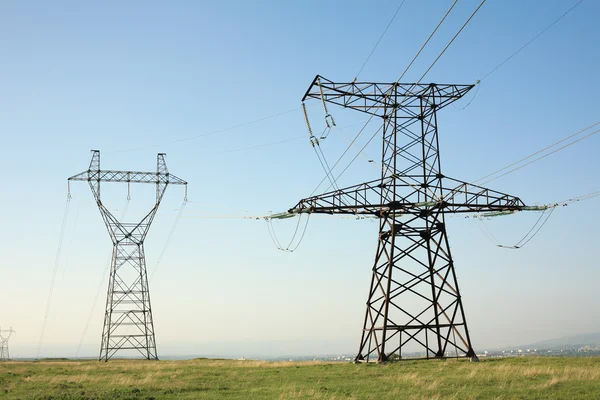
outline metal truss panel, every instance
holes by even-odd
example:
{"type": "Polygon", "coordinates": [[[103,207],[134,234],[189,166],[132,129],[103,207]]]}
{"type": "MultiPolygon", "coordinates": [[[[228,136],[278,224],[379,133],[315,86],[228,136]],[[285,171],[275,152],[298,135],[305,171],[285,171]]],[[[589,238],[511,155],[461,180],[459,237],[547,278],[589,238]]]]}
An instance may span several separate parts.
{"type": "Polygon", "coordinates": [[[400,111],[398,118],[411,118],[420,114],[421,100],[425,99],[430,107],[423,115],[427,116],[464,96],[475,85],[399,83],[352,82],[340,83],[333,82],[321,76],[317,75],[303,97],[303,101],[310,98],[321,99],[331,103],[373,115],[383,116],[400,111]]]}
{"type": "Polygon", "coordinates": [[[109,360],[117,351],[129,349],[137,350],[142,357],[148,359],[158,359],[157,355],[148,284],[143,243],[114,244],[111,269],[104,322],[100,359],[109,360]]]}

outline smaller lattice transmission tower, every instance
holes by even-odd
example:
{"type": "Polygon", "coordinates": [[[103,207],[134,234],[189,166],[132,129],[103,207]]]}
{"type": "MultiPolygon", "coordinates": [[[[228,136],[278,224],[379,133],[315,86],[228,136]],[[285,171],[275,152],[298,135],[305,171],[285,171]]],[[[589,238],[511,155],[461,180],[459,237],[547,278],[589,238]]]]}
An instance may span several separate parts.
{"type": "Polygon", "coordinates": [[[148,172],[100,170],[100,152],[92,149],[92,159],[88,170],[69,178],[68,181],[88,181],[101,214],[113,243],[112,258],[99,360],[109,361],[119,350],[137,350],[145,359],[158,360],[144,249],[144,241],[168,185],[185,185],[187,194],[187,182],[168,172],[164,153],[158,153],[156,172],[148,172]],[[100,182],[136,183],[156,184],[156,200],[152,209],[138,222],[120,222],[101,202],[100,182]]]}
{"type": "Polygon", "coordinates": [[[14,331],[11,326],[9,329],[1,329],[0,327],[0,361],[7,361],[10,359],[10,355],[9,351],[8,342],[10,338],[15,331],[14,331]]]}

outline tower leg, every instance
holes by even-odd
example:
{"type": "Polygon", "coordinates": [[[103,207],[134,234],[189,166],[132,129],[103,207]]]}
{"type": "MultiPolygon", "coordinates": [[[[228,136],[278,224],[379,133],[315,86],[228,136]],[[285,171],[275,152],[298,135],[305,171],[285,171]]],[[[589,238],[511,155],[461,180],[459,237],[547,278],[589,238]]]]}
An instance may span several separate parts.
{"type": "Polygon", "coordinates": [[[433,214],[431,210],[423,210],[422,214],[402,222],[394,217],[381,218],[379,241],[373,269],[362,336],[356,361],[375,361],[380,362],[408,358],[475,357],[469,335],[442,214],[433,214]]]}
{"type": "Polygon", "coordinates": [[[151,305],[150,301],[143,243],[134,243],[130,241],[115,244],[113,250],[102,339],[99,360],[108,361],[119,350],[132,350],[136,351],[148,360],[158,360],[157,356],[151,305]]]}

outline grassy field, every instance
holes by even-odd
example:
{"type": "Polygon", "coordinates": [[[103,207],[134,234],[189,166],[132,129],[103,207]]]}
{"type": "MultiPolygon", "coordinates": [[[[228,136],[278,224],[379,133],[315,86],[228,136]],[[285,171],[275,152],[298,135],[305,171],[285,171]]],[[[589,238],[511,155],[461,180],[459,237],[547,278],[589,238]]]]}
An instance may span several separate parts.
{"type": "Polygon", "coordinates": [[[357,365],[347,363],[239,361],[200,359],[185,361],[113,361],[106,363],[94,361],[49,361],[0,363],[0,399],[215,399],[220,398],[243,399],[437,399],[445,398],[466,399],[600,399],[600,358],[528,358],[492,359],[476,363],[460,360],[405,361],[400,363],[357,365]]]}

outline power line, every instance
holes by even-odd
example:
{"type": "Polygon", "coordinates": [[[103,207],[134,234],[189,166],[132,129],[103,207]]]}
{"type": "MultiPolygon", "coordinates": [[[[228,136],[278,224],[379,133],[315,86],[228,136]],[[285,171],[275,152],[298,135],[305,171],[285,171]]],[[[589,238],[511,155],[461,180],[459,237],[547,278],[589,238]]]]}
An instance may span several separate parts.
{"type": "Polygon", "coordinates": [[[549,145],[540,150],[525,157],[506,166],[487,175],[473,182],[476,183],[494,175],[511,167],[518,164],[523,161],[524,161],[557,145],[573,137],[578,135],[583,132],[599,124],[600,124],[600,121],[599,121],[579,131],[549,145]]]}
{"type": "Polygon", "coordinates": [[[264,217],[271,239],[277,249],[286,252],[294,252],[299,247],[303,240],[306,232],[311,215],[307,213],[307,216],[303,230],[300,238],[296,244],[292,249],[292,245],[298,233],[302,215],[298,218],[295,230],[291,239],[285,249],[281,244],[272,225],[272,218],[268,217],[264,217]]]}
{"type": "MultiPolygon", "coordinates": [[[[542,213],[540,217],[536,223],[523,239],[521,239],[516,245],[509,247],[515,249],[519,249],[523,247],[533,239],[540,231],[547,222],[550,217],[554,211],[556,207],[552,207],[547,214],[546,213],[547,210],[542,211],[542,213]],[[540,225],[540,222],[545,214],[546,217],[540,225]],[[531,234],[531,233],[536,227],[538,226],[536,231],[531,234]],[[530,236],[527,238],[528,234],[530,236]]],[[[501,245],[500,247],[507,247],[501,245]]]]}
{"type": "Polygon", "coordinates": [[[163,258],[167,248],[170,243],[172,237],[187,202],[185,198],[181,206],[169,233],[152,272],[150,276],[149,283],[151,283],[158,267],[161,262],[163,258]]]}
{"type": "MultiPolygon", "coordinates": [[[[382,124],[369,139],[359,151],[348,164],[340,173],[335,179],[337,181],[346,171],[349,168],[362,152],[364,150],[383,128],[382,124]]],[[[326,192],[332,187],[330,186],[324,191],[326,192]]]]}
{"type": "Polygon", "coordinates": [[[596,191],[587,194],[572,198],[571,198],[557,202],[557,204],[562,205],[567,205],[571,203],[577,202],[600,196],[600,191],[596,191]]]}
{"type": "Polygon", "coordinates": [[[233,130],[250,125],[269,120],[274,119],[293,112],[300,110],[298,106],[297,108],[292,109],[254,120],[249,121],[245,122],[235,125],[224,128],[201,134],[195,135],[158,144],[146,146],[127,149],[121,150],[118,152],[127,152],[140,150],[164,146],[166,145],[179,143],[217,134],[233,130]]]}
{"type": "Polygon", "coordinates": [[[514,245],[504,245],[500,243],[492,233],[485,223],[483,216],[475,217],[485,229],[485,231],[478,226],[487,238],[496,246],[500,248],[511,249],[521,249],[535,237],[541,230],[555,210],[558,204],[554,204],[541,212],[539,217],[527,233],[514,245]]]}
{"type": "MultiPolygon", "coordinates": [[[[458,1],[459,0],[455,0],[439,22],[428,37],[427,39],[416,54],[402,73],[396,82],[397,84],[401,80],[419,56],[434,35],[450,13],[458,1]]],[[[352,140],[348,146],[344,151],[338,158],[331,169],[335,168],[345,155],[350,149],[354,143],[363,132],[374,117],[374,115],[371,115],[364,124],[357,134],[352,140]]],[[[315,193],[327,178],[326,175],[319,183],[315,188],[311,194],[311,196],[315,193]]],[[[365,146],[358,152],[360,153],[367,146],[365,146]]],[[[350,165],[348,165],[343,171],[347,170],[350,165]]],[[[353,160],[357,159],[355,157],[353,160]]],[[[373,139],[371,138],[369,141],[373,139]]]]}
{"type": "Polygon", "coordinates": [[[581,0],[573,6],[550,24],[547,26],[540,32],[517,50],[514,52],[476,82],[477,88],[473,96],[465,106],[461,108],[457,107],[453,104],[455,108],[462,111],[469,107],[474,100],[477,96],[481,87],[480,83],[486,78],[497,70],[537,39],[569,13],[573,10],[583,2],[583,0],[581,0]]]}
{"type": "Polygon", "coordinates": [[[452,105],[454,108],[462,111],[469,107],[474,100],[477,96],[481,87],[480,83],[482,82],[479,80],[475,81],[476,89],[473,95],[466,105],[465,106],[461,108],[457,107],[453,102],[452,105]]]}
{"type": "Polygon", "coordinates": [[[319,144],[315,144],[317,145],[313,145],[313,148],[326,175],[330,182],[330,187],[332,187],[336,190],[338,190],[338,187],[336,185],[336,181],[333,176],[333,172],[331,169],[319,144]]]}
{"type": "Polygon", "coordinates": [[[299,140],[304,138],[304,136],[299,136],[292,138],[274,142],[270,142],[256,145],[252,145],[240,148],[215,152],[200,153],[198,156],[217,155],[225,154],[229,153],[242,151],[261,148],[273,146],[291,142],[299,140]]]}
{"type": "Polygon", "coordinates": [[[191,219],[248,219],[259,220],[266,217],[264,216],[239,215],[219,214],[208,214],[204,215],[186,215],[182,218],[191,219]]]}
{"type": "MultiPolygon", "coordinates": [[[[274,230],[272,226],[272,222],[269,219],[265,218],[265,222],[271,239],[273,243],[278,250],[283,250],[283,247],[279,241],[276,235],[274,235],[274,230]]],[[[296,230],[299,225],[299,221],[298,219],[296,230]]]]}
{"type": "MultiPolygon", "coordinates": [[[[330,169],[332,172],[339,163],[343,158],[348,151],[353,147],[356,141],[360,136],[368,124],[368,120],[350,142],[342,154],[338,158],[334,164],[330,169]]],[[[317,185],[310,195],[311,196],[316,192],[323,183],[327,178],[327,174],[317,185]]],[[[363,151],[364,147],[358,151],[360,155],[363,151]]],[[[334,128],[336,128],[343,132],[341,128],[337,126],[334,128]]],[[[344,128],[350,127],[357,124],[352,124],[354,125],[349,125],[344,128]]]]}
{"type": "Polygon", "coordinates": [[[406,0],[403,0],[400,4],[396,11],[393,15],[391,19],[381,35],[370,53],[364,62],[356,75],[355,74],[354,80],[356,80],[366,65],[377,48],[379,44],[387,32],[406,0]]]}
{"type": "MultiPolygon", "coordinates": [[[[85,326],[76,350],[75,356],[78,357],[82,346],[83,341],[85,337],[95,309],[101,292],[103,283],[106,279],[106,276],[111,264],[110,259],[111,256],[109,255],[104,263],[105,267],[100,281],[99,281],[97,289],[85,326]]],[[[125,216],[127,213],[131,198],[129,195],[128,195],[120,217],[118,221],[123,221],[125,216]]]]}
{"type": "MultiPolygon", "coordinates": [[[[519,211],[544,211],[555,208],[561,206],[569,206],[570,204],[586,200],[600,196],[600,191],[595,191],[580,196],[571,198],[542,206],[537,206],[526,208],[519,211]]],[[[494,218],[502,216],[511,215],[517,211],[508,211],[506,212],[488,212],[480,214],[476,214],[471,217],[472,218],[475,218],[483,221],[484,218],[494,218]]],[[[470,218],[470,217],[468,216],[464,218],[470,218]]]]}
{"type": "Polygon", "coordinates": [[[481,7],[482,7],[486,0],[482,0],[478,7],[477,7],[471,15],[458,31],[446,46],[434,61],[421,77],[418,82],[420,82],[425,76],[433,67],[449,47],[454,41],[475,15],[481,7]]]}
{"type": "MultiPolygon", "coordinates": [[[[381,163],[369,157],[370,156],[363,151],[359,151],[359,154],[362,154],[368,162],[374,166],[376,168],[381,167],[381,163]]],[[[354,143],[350,143],[348,140],[348,134],[343,130],[339,127],[334,127],[341,132],[343,136],[339,136],[349,147],[354,146],[354,143]]]]}
{"type": "Polygon", "coordinates": [[[476,225],[484,235],[490,242],[496,246],[498,246],[499,242],[498,241],[492,233],[484,222],[482,218],[476,218],[476,220],[479,224],[476,225]],[[483,226],[483,228],[480,227],[483,226]]]}
{"type": "MultiPolygon", "coordinates": [[[[275,219],[272,214],[266,215],[246,215],[224,214],[206,214],[202,215],[183,215],[182,218],[191,219],[249,219],[253,220],[270,219],[275,219]]],[[[378,218],[377,217],[368,215],[349,215],[336,214],[332,215],[323,216],[319,215],[312,215],[312,218],[319,217],[328,217],[326,218],[336,217],[342,219],[353,219],[357,220],[378,218]]]]}
{"type": "MultiPolygon", "coordinates": [[[[351,148],[355,142],[362,133],[366,127],[368,123],[368,120],[367,122],[355,136],[352,140],[348,146],[344,151],[338,158],[331,169],[333,170],[339,163],[345,155],[351,148]]],[[[314,189],[309,197],[313,195],[319,188],[327,178],[327,176],[325,176],[314,189]]],[[[360,154],[365,147],[364,147],[360,149],[358,154],[360,154]]],[[[381,130],[381,129],[382,128],[378,129],[375,135],[381,130]]],[[[339,179],[339,175],[336,179],[336,180],[339,179]]],[[[369,141],[369,143],[372,139],[372,137],[369,141]]],[[[344,170],[348,168],[348,165],[344,170]]],[[[368,119],[370,120],[372,117],[368,119]]]]}
{"type": "Polygon", "coordinates": [[[500,68],[511,59],[519,53],[537,39],[553,26],[559,22],[563,18],[582,3],[585,0],[581,0],[569,9],[553,22],[545,28],[534,37],[522,46],[508,57],[480,79],[482,81],[490,75],[500,68]]]}
{"type": "MultiPolygon", "coordinates": [[[[71,237],[69,241],[69,244],[67,248],[70,249],[72,246],[79,217],[81,205],[81,202],[78,202],[74,221],[71,232],[71,237]]],[[[63,282],[66,275],[66,270],[68,269],[70,252],[67,252],[67,254],[64,263],[63,271],[61,279],[63,282]]],[[[81,195],[81,189],[80,187],[79,192],[81,195]]]]}
{"type": "MultiPolygon", "coordinates": [[[[314,136],[310,122],[308,116],[305,103],[302,101],[302,108],[305,121],[307,129],[309,136],[309,141],[326,175],[326,178],[330,179],[331,185],[335,186],[335,182],[333,179],[333,174],[329,165],[321,148],[319,139],[314,136]]],[[[327,110],[325,103],[322,96],[323,104],[326,117],[326,123],[328,127],[326,130],[329,129],[329,123],[327,120],[327,116],[331,117],[327,110]]],[[[320,139],[322,139],[326,136],[322,135],[320,139]]]]}
{"type": "MultiPolygon", "coordinates": [[[[445,47],[422,75],[416,83],[412,84],[408,91],[409,91],[421,82],[422,80],[433,67],[459,35],[483,5],[486,0],[482,0],[478,6],[445,47]]],[[[350,167],[353,162],[357,159],[358,155],[356,155],[344,169],[336,178],[336,182],[340,178],[343,173],[350,167]]],[[[360,151],[367,147],[367,146],[377,134],[381,128],[373,135],[360,151]]],[[[442,20],[435,29],[434,32],[439,27],[450,11],[456,2],[455,1],[442,20]]],[[[407,96],[400,102],[399,107],[409,98],[407,96]]],[[[365,125],[365,127],[374,116],[373,113],[365,125]]],[[[402,77],[402,76],[395,82],[398,83],[402,77]]],[[[433,33],[428,40],[432,37],[433,33]]]]}
{"type": "Polygon", "coordinates": [[[592,136],[600,132],[600,129],[592,132],[578,139],[568,143],[554,150],[523,164],[509,170],[499,175],[495,176],[497,173],[504,171],[520,163],[557,145],[586,131],[600,123],[600,121],[583,129],[540,150],[511,164],[475,181],[474,183],[479,182],[489,177],[494,176],[494,177],[478,184],[486,184],[499,178],[511,173],[551,155],[568,147],[592,136]]]}
{"type": "Polygon", "coordinates": [[[600,196],[600,191],[595,191],[583,195],[560,201],[543,209],[539,218],[532,227],[521,240],[514,245],[502,245],[496,238],[484,222],[485,215],[474,216],[486,230],[482,229],[478,224],[478,227],[487,238],[497,247],[511,249],[518,249],[522,248],[534,238],[541,230],[557,207],[562,206],[567,206],[570,204],[586,200],[600,196]],[[543,218],[545,214],[546,218],[544,220],[543,218]]]}
{"type": "Polygon", "coordinates": [[[426,46],[437,31],[444,21],[456,4],[457,4],[458,0],[455,0],[438,24],[431,33],[427,39],[405,69],[396,82],[399,83],[404,76],[421,53],[426,46]]]}
{"type": "Polygon", "coordinates": [[[46,307],[43,322],[40,336],[38,344],[37,353],[36,358],[39,358],[42,344],[47,324],[47,321],[50,309],[52,294],[53,294],[60,257],[65,230],[66,225],[68,217],[69,208],[70,206],[71,197],[72,196],[68,195],[64,211],[60,233],[59,238],[58,247],[56,252],[54,266],[51,279],[49,291],[46,303],[46,307]]]}

